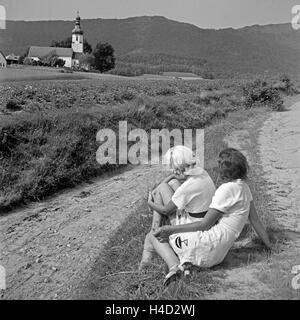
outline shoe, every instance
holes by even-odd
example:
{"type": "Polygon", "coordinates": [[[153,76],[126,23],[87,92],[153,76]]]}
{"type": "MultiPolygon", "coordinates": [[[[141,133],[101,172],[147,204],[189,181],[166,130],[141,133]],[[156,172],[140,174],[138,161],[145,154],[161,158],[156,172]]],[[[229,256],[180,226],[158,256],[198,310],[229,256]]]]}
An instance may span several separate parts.
{"type": "Polygon", "coordinates": [[[171,282],[175,281],[182,276],[183,271],[184,271],[182,267],[178,265],[172,267],[169,272],[166,276],[163,283],[164,286],[168,286],[171,282]]]}
{"type": "Polygon", "coordinates": [[[190,278],[191,274],[190,270],[184,270],[184,277],[186,278],[190,278]]]}
{"type": "Polygon", "coordinates": [[[188,262],[184,263],[182,266],[181,264],[181,269],[182,267],[184,271],[183,272],[184,277],[185,279],[189,279],[191,278],[191,274],[193,266],[192,263],[188,262]]]}

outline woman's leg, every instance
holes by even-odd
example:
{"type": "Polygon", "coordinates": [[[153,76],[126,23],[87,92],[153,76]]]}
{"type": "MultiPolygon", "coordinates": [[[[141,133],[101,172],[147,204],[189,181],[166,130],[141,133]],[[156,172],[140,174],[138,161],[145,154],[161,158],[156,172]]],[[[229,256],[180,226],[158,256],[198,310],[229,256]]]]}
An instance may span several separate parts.
{"type": "Polygon", "coordinates": [[[159,242],[155,236],[151,233],[150,233],[146,236],[148,236],[148,241],[150,241],[152,245],[155,250],[166,263],[167,264],[169,269],[180,264],[180,262],[177,256],[168,242],[159,242]]]}
{"type": "MultiPolygon", "coordinates": [[[[153,210],[153,214],[152,221],[151,231],[155,231],[156,230],[161,226],[163,218],[162,215],[157,212],[153,210]]],[[[162,205],[164,204],[161,196],[160,191],[161,185],[159,185],[157,189],[152,193],[153,197],[154,203],[162,205]]]]}
{"type": "Polygon", "coordinates": [[[179,187],[181,186],[181,182],[178,180],[174,178],[175,179],[173,179],[168,182],[169,186],[173,189],[174,193],[178,188],[179,187]]]}
{"type": "MultiPolygon", "coordinates": [[[[177,179],[173,179],[168,183],[162,183],[155,189],[153,194],[154,200],[155,203],[160,204],[166,205],[168,204],[177,188],[181,185],[179,181],[177,179]]],[[[161,214],[155,211],[153,211],[153,218],[151,230],[154,231],[159,227],[161,226],[162,218],[161,214]]],[[[170,222],[174,219],[174,215],[169,217],[170,222]]]]}
{"type": "Polygon", "coordinates": [[[152,257],[153,253],[155,250],[152,244],[150,237],[152,234],[150,231],[146,236],[145,238],[143,251],[141,261],[139,267],[140,270],[145,266],[149,264],[150,264],[152,257]]]}
{"type": "MultiPolygon", "coordinates": [[[[143,252],[140,267],[141,268],[146,264],[150,263],[154,249],[152,242],[150,238],[151,233],[161,226],[162,216],[157,212],[153,210],[153,219],[152,223],[151,232],[147,235],[145,239],[143,252]]],[[[171,187],[169,184],[165,183],[160,184],[154,191],[153,198],[154,196],[154,202],[158,204],[166,204],[170,201],[175,190],[180,186],[180,181],[174,179],[169,182],[172,182],[171,187]]],[[[174,216],[169,218],[172,224],[173,224],[175,220],[174,216]]]]}

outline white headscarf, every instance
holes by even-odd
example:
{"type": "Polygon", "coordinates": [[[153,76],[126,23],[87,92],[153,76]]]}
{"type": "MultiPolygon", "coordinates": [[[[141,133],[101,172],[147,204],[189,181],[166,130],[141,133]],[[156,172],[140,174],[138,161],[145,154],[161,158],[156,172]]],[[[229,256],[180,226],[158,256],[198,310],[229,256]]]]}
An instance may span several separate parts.
{"type": "Polygon", "coordinates": [[[164,157],[164,164],[168,165],[170,169],[177,170],[179,170],[183,172],[188,175],[193,175],[193,172],[199,172],[199,169],[203,170],[199,165],[199,164],[194,155],[191,149],[185,146],[181,145],[177,145],[169,149],[166,153],[164,157]]]}

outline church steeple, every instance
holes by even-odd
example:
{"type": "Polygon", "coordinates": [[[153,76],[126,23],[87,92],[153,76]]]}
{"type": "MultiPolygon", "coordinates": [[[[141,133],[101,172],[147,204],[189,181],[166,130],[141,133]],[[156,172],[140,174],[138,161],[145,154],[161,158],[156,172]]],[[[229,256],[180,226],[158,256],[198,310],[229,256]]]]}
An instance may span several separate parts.
{"type": "Polygon", "coordinates": [[[79,11],[77,11],[77,16],[75,22],[75,27],[72,32],[72,34],[81,34],[81,35],[83,34],[83,30],[81,28],[81,19],[79,15],[79,11]]]}
{"type": "Polygon", "coordinates": [[[79,11],[77,11],[77,16],[75,22],[75,27],[72,31],[72,48],[75,53],[83,53],[83,31],[81,28],[81,19],[79,15],[79,11]]]}

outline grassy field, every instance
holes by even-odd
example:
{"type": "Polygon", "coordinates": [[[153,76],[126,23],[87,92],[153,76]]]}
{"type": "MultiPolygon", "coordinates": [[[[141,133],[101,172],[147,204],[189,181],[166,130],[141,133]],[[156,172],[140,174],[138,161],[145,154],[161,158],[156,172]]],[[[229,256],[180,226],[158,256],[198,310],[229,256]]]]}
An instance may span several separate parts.
{"type": "Polygon", "coordinates": [[[0,77],[0,84],[24,81],[28,81],[32,82],[54,80],[81,80],[86,79],[99,80],[128,80],[128,78],[136,80],[171,80],[177,77],[191,77],[195,79],[200,76],[190,73],[182,72],[148,73],[125,73],[114,71],[107,73],[76,71],[66,71],[65,69],[59,68],[42,67],[18,65],[14,65],[6,68],[1,68],[0,77]]]}
{"type": "Polygon", "coordinates": [[[80,80],[86,78],[85,76],[74,73],[64,73],[60,71],[61,69],[37,67],[13,66],[6,68],[2,68],[0,74],[0,83],[20,81],[29,81],[52,80],[80,80]]]}
{"type": "Polygon", "coordinates": [[[275,109],[279,109],[283,106],[280,91],[289,91],[291,85],[281,81],[275,90],[270,83],[261,80],[255,81],[220,80],[206,81],[165,81],[109,80],[49,81],[37,82],[19,82],[3,84],[0,89],[0,156],[1,162],[0,189],[0,211],[7,211],[19,204],[34,200],[38,200],[63,188],[73,186],[90,178],[118,168],[118,165],[99,165],[95,159],[96,152],[99,146],[95,139],[97,131],[103,128],[109,128],[117,132],[119,121],[126,120],[131,128],[141,128],[149,132],[152,128],[161,129],[205,128],[216,119],[223,118],[230,112],[268,105],[275,109]]]}

